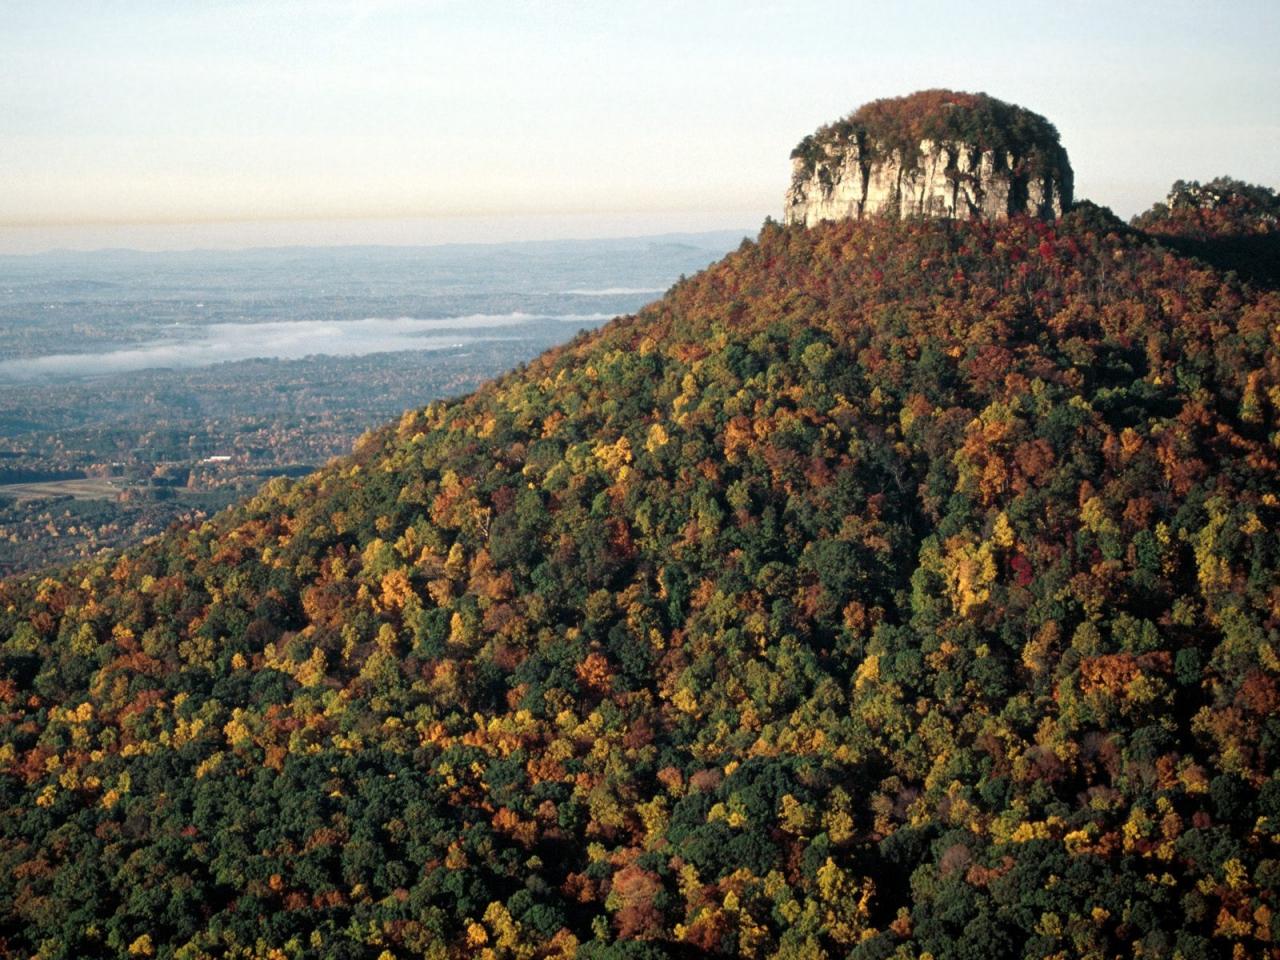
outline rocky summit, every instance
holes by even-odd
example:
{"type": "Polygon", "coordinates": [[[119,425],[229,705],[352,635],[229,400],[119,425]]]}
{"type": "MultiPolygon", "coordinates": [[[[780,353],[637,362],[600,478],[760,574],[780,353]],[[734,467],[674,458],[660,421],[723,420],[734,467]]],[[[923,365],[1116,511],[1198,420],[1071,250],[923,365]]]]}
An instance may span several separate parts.
{"type": "Polygon", "coordinates": [[[785,204],[785,222],[812,225],[821,221],[862,218],[877,215],[996,220],[1023,213],[1046,219],[1057,218],[1072,205],[1073,170],[1053,124],[1040,115],[985,95],[932,90],[868,103],[844,119],[823,127],[803,140],[792,153],[793,173],[785,204]]]}

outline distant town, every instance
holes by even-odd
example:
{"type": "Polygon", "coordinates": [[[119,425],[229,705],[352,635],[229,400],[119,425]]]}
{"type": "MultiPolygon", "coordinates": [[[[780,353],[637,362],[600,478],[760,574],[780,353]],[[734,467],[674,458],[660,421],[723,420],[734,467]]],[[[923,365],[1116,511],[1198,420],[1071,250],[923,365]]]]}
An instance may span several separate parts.
{"type": "Polygon", "coordinates": [[[684,274],[693,273],[741,240],[740,232],[648,239],[421,248],[138,254],[114,252],[0,258],[0,572],[27,571],[139,542],[178,522],[197,522],[276,476],[299,476],[350,450],[360,433],[434,399],[457,395],[614,315],[636,310],[684,274]],[[282,356],[233,359],[258,349],[282,356]]]}

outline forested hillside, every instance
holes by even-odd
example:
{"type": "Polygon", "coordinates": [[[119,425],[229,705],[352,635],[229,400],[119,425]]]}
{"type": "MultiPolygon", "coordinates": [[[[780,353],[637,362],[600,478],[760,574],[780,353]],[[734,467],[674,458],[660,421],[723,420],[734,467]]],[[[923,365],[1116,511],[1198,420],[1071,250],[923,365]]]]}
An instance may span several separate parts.
{"type": "Polygon", "coordinates": [[[48,957],[649,957],[710,955],[883,958],[1280,957],[1280,536],[1280,293],[1238,281],[1085,205],[1056,222],[867,221],[763,229],[759,237],[634,316],[621,318],[456,401],[434,403],[363,439],[352,456],[297,482],[275,481],[247,504],[110,560],[0,587],[0,953],[48,957]]]}
{"type": "Polygon", "coordinates": [[[1246,279],[1273,287],[1280,283],[1280,196],[1270,188],[1221,176],[1203,184],[1197,181],[1175,181],[1165,201],[1134,218],[1133,225],[1181,252],[1234,271],[1246,279]]]}

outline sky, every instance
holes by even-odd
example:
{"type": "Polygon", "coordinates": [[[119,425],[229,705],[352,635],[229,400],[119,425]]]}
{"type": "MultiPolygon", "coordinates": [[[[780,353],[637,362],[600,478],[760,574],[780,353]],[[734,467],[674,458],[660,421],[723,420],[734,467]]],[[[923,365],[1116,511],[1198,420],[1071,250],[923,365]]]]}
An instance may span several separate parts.
{"type": "Polygon", "coordinates": [[[780,216],[792,148],[806,133],[872,99],[934,87],[985,92],[1042,113],[1057,125],[1075,170],[1076,193],[1129,217],[1163,196],[1174,179],[1209,179],[1222,173],[1280,188],[1280,2],[1086,1],[968,3],[842,0],[645,0],[465,0],[0,0],[0,253],[90,246],[248,246],[281,243],[400,243],[625,234],[756,226],[768,215],[780,216]]]}

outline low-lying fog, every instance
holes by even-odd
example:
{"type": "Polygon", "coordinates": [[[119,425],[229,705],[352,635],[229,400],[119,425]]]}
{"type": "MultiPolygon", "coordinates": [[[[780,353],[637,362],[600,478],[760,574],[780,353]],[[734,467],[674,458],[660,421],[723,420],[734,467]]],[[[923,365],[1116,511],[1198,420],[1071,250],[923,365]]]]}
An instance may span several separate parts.
{"type": "Polygon", "coordinates": [[[165,337],[115,350],[95,353],[62,353],[0,361],[0,380],[26,380],[44,377],[95,376],[158,368],[203,367],[223,362],[260,358],[298,359],[313,355],[350,356],[411,350],[440,350],[484,340],[521,338],[517,328],[526,324],[551,321],[593,326],[614,316],[610,314],[539,315],[516,312],[497,315],[483,314],[441,318],[372,318],[344,321],[306,321],[180,325],[169,328],[165,337]],[[478,330],[506,331],[501,333],[477,334],[478,330]]]}

